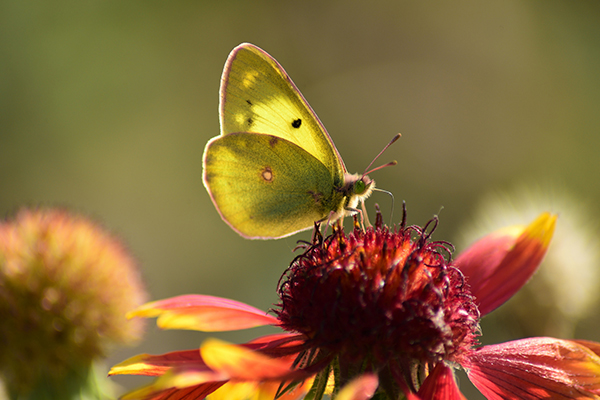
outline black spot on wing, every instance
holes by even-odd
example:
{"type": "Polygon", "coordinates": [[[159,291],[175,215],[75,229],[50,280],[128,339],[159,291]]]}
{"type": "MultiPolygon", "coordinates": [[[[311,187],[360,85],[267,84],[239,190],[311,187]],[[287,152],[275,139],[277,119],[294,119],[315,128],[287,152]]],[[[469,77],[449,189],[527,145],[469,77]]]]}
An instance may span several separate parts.
{"type": "Polygon", "coordinates": [[[251,106],[254,104],[248,99],[247,101],[246,99],[247,104],[251,106]]]}
{"type": "Polygon", "coordinates": [[[292,127],[297,129],[298,128],[301,126],[302,122],[303,121],[299,118],[295,120],[291,123],[292,127]]]}

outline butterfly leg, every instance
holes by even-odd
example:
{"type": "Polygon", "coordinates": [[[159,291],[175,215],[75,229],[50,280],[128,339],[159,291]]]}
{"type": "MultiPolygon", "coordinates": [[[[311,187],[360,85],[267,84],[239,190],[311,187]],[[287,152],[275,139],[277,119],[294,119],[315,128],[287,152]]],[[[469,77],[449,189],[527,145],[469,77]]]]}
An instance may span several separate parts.
{"type": "Polygon", "coordinates": [[[346,207],[345,210],[352,213],[361,215],[360,216],[360,225],[363,230],[367,227],[371,227],[371,226],[365,206],[364,201],[361,201],[361,209],[346,207]]]}

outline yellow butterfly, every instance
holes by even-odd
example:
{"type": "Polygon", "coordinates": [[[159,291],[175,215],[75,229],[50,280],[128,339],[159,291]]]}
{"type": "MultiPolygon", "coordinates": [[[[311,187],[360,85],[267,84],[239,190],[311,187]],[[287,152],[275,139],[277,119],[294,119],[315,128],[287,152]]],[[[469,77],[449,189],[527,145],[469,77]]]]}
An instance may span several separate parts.
{"type": "Polygon", "coordinates": [[[356,206],[370,195],[376,184],[367,175],[349,174],[329,135],[315,113],[279,63],[263,50],[249,43],[242,43],[229,54],[222,76],[220,91],[220,118],[221,134],[207,142],[203,158],[204,175],[203,180],[214,204],[224,221],[243,237],[253,239],[272,239],[284,237],[313,227],[315,221],[335,221],[356,211],[356,206]]]}

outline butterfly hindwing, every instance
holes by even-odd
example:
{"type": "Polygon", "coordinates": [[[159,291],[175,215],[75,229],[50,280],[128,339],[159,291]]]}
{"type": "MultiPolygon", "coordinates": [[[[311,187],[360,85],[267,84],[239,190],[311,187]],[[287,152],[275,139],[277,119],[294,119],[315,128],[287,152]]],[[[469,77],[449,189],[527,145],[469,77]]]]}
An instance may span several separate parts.
{"type": "Polygon", "coordinates": [[[342,195],[334,189],[332,177],[327,168],[308,152],[293,143],[275,136],[255,133],[234,133],[212,139],[206,147],[204,158],[204,182],[223,219],[235,230],[243,236],[249,238],[275,238],[289,235],[312,226],[314,222],[322,219],[342,201],[342,195]]]}

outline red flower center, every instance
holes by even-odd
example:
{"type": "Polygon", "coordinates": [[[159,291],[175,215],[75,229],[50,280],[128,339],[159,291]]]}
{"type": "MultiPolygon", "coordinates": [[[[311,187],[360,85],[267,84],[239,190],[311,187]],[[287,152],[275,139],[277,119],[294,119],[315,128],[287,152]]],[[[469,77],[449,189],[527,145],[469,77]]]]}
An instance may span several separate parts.
{"type": "Polygon", "coordinates": [[[339,229],[325,240],[316,242],[303,254],[295,259],[282,278],[279,291],[281,301],[276,311],[283,329],[304,334],[310,347],[326,351],[352,363],[368,359],[380,366],[394,359],[405,365],[454,360],[474,345],[479,328],[479,313],[461,272],[449,264],[451,244],[431,241],[425,228],[403,226],[396,232],[391,231],[378,220],[377,225],[364,231],[357,229],[347,236],[339,229]]]}

